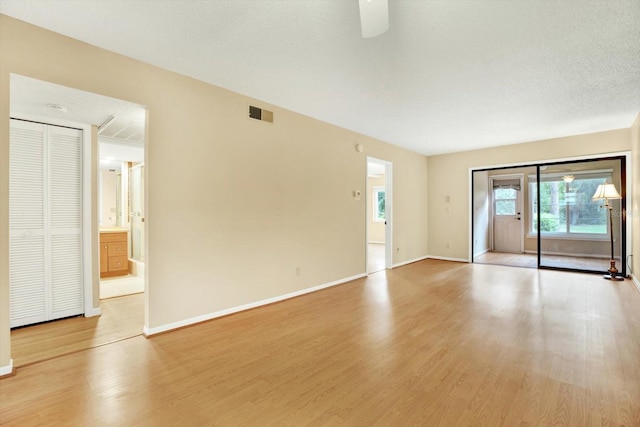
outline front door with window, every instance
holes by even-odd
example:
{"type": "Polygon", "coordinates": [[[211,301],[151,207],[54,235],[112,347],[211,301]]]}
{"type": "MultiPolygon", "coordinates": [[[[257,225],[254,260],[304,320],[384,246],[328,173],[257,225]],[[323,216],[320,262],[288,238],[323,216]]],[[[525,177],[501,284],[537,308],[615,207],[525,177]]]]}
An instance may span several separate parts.
{"type": "Polygon", "coordinates": [[[521,185],[506,185],[501,187],[497,181],[494,181],[493,196],[493,217],[494,251],[500,252],[517,253],[522,253],[522,237],[521,192],[521,185]]]}

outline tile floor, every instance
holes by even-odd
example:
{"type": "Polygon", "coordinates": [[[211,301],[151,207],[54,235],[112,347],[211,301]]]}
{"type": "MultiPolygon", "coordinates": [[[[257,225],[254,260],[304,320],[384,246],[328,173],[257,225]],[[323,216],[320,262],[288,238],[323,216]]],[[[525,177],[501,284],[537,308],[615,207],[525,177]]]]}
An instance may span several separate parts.
{"type": "Polygon", "coordinates": [[[104,299],[139,293],[144,292],[144,277],[128,275],[117,277],[100,279],[100,299],[104,299]]]}
{"type": "Polygon", "coordinates": [[[385,244],[368,243],[367,264],[367,273],[369,274],[380,271],[385,269],[385,244]]]}

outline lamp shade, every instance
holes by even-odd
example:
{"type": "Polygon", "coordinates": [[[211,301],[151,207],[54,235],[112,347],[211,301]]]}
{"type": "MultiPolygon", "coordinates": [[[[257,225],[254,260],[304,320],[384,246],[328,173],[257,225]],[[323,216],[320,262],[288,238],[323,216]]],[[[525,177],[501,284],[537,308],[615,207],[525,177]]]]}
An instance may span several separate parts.
{"type": "Polygon", "coordinates": [[[621,199],[622,197],[618,192],[614,184],[599,184],[592,198],[593,200],[604,199],[621,199]]]}

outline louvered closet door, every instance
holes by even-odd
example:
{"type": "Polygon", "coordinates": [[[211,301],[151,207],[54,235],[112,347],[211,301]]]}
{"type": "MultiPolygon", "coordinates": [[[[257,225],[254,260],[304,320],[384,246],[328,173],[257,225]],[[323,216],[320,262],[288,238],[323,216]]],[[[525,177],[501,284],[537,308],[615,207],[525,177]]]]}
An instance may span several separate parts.
{"type": "Polygon", "coordinates": [[[81,202],[81,160],[82,132],[78,130],[12,120],[10,143],[10,268],[11,327],[14,327],[84,313],[81,234],[82,207],[81,202]]]}
{"type": "Polygon", "coordinates": [[[45,280],[44,205],[45,129],[43,125],[12,120],[10,131],[10,189],[9,211],[10,231],[9,270],[10,276],[10,306],[11,326],[15,327],[47,320],[45,280]]]}
{"type": "Polygon", "coordinates": [[[82,209],[81,202],[81,154],[82,132],[75,129],[48,126],[49,166],[48,170],[50,247],[51,320],[83,313],[83,286],[81,232],[82,209]]]}

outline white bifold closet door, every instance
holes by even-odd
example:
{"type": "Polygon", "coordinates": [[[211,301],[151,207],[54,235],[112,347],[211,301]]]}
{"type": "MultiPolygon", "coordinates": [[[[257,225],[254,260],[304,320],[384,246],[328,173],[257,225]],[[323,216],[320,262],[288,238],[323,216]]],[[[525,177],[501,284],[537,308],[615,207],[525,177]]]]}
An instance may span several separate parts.
{"type": "Polygon", "coordinates": [[[10,273],[10,306],[11,328],[84,313],[83,297],[82,220],[82,130],[73,129],[11,119],[10,133],[10,193],[9,197],[10,245],[9,251],[10,273]]]}

